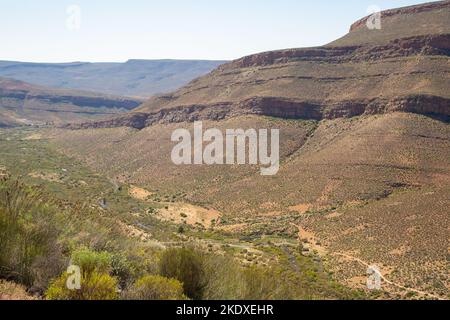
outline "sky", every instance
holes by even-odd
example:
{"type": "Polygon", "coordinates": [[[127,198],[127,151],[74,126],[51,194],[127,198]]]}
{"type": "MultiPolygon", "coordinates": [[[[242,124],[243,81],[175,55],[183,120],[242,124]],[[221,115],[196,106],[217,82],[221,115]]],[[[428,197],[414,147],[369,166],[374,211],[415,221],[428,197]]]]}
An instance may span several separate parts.
{"type": "Polygon", "coordinates": [[[122,62],[131,59],[193,59],[230,60],[254,53],[271,50],[322,45],[345,35],[354,21],[367,15],[368,8],[374,5],[382,9],[418,4],[425,1],[401,0],[349,0],[345,1],[321,0],[308,1],[296,0],[97,0],[0,0],[0,60],[39,62],[66,62],[79,61],[102,62],[122,62]]]}

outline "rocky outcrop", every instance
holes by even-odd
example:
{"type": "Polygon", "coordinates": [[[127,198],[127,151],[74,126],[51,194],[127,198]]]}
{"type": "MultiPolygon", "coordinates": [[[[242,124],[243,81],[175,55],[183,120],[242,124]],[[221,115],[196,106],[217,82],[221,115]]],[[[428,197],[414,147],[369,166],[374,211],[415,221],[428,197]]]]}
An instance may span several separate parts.
{"type": "Polygon", "coordinates": [[[67,95],[35,94],[25,91],[17,90],[4,90],[0,88],[0,98],[6,98],[24,100],[38,100],[53,104],[69,104],[80,107],[99,108],[103,107],[106,108],[113,108],[131,110],[137,107],[141,104],[142,101],[123,98],[109,98],[100,96],[96,97],[94,96],[72,95],[67,95]]]}
{"type": "Polygon", "coordinates": [[[438,117],[444,120],[450,119],[450,99],[426,95],[401,97],[389,100],[384,99],[344,101],[332,103],[328,103],[297,101],[273,97],[259,97],[236,103],[226,103],[206,105],[193,105],[161,110],[153,113],[133,113],[107,120],[88,123],[64,125],[63,128],[78,129],[120,127],[128,127],[136,129],[140,129],[157,124],[163,124],[187,122],[192,122],[202,120],[211,120],[215,121],[243,115],[256,115],[276,117],[288,119],[297,119],[318,120],[342,118],[347,118],[364,115],[382,114],[392,112],[407,112],[438,117]]]}
{"type": "Polygon", "coordinates": [[[126,114],[120,117],[116,117],[111,119],[100,121],[83,123],[75,124],[65,124],[60,126],[60,128],[75,129],[105,128],[116,127],[128,127],[138,129],[144,129],[147,125],[146,121],[149,119],[150,115],[145,113],[133,113],[131,114],[126,114]]]}

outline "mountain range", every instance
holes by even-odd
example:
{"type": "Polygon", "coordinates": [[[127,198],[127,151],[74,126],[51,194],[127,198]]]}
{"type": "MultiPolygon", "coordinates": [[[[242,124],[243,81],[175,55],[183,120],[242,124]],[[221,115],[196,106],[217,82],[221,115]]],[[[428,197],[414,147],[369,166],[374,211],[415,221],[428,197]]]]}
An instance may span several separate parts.
{"type": "Polygon", "coordinates": [[[64,89],[71,89],[93,91],[105,94],[124,96],[148,97],[158,93],[165,93],[176,89],[186,84],[193,79],[210,71],[226,61],[188,60],[130,60],[124,63],[90,63],[84,62],[62,63],[34,63],[7,61],[0,61],[0,77],[10,78],[42,86],[64,89]]]}

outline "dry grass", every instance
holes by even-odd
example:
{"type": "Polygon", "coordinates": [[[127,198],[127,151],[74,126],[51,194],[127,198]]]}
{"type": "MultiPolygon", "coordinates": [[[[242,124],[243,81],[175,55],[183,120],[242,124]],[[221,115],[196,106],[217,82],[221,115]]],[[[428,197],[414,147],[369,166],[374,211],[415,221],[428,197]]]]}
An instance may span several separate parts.
{"type": "Polygon", "coordinates": [[[0,300],[34,300],[38,299],[34,297],[27,293],[25,287],[14,283],[3,280],[0,279],[0,300]]]}

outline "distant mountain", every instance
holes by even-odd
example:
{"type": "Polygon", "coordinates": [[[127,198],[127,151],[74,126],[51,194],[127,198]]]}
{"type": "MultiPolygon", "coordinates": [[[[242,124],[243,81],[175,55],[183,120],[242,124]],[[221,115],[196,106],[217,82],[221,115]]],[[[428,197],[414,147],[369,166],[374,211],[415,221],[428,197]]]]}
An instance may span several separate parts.
{"type": "Polygon", "coordinates": [[[0,77],[6,77],[28,82],[33,84],[57,88],[76,89],[94,91],[109,94],[129,96],[139,96],[146,97],[161,93],[170,92],[188,83],[193,79],[209,72],[226,61],[184,60],[130,60],[124,63],[87,63],[83,62],[65,63],[35,63],[4,61],[0,61],[0,77]]]}
{"type": "Polygon", "coordinates": [[[7,127],[21,125],[36,125],[48,123],[54,123],[58,124],[68,122],[91,120],[128,111],[138,106],[142,101],[138,99],[106,95],[85,91],[47,88],[42,86],[36,86],[20,81],[4,78],[0,78],[0,127],[7,127]]]}

